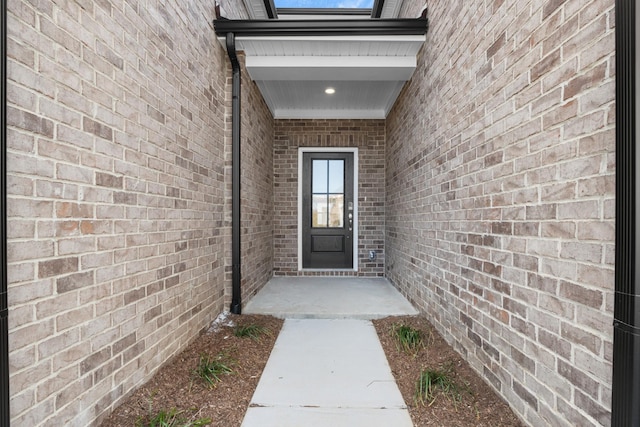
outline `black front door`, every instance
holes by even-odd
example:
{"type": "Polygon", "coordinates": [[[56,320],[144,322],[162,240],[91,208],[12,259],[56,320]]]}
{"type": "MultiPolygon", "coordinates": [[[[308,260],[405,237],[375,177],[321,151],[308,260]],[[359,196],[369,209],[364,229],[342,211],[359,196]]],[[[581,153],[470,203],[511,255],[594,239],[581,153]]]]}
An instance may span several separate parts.
{"type": "Polygon", "coordinates": [[[353,267],[353,231],[354,211],[353,188],[353,153],[316,153],[308,152],[303,154],[303,184],[302,222],[303,268],[315,268],[324,269],[353,267]]]}

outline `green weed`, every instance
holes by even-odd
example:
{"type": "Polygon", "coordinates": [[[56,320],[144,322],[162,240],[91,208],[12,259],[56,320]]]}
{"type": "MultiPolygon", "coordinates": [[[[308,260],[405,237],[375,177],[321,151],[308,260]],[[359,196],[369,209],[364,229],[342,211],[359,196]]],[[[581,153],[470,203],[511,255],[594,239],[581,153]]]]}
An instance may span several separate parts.
{"type": "Polygon", "coordinates": [[[233,369],[231,367],[235,362],[222,353],[219,353],[217,356],[201,355],[198,367],[195,369],[194,373],[206,382],[211,387],[215,387],[217,383],[221,381],[221,375],[228,375],[233,373],[233,369]]]}
{"type": "Polygon", "coordinates": [[[211,419],[207,418],[203,418],[194,420],[189,420],[183,416],[184,411],[179,411],[175,408],[168,410],[162,410],[153,415],[146,421],[139,419],[136,422],[136,427],[201,427],[211,423],[211,419]]]}
{"type": "Polygon", "coordinates": [[[449,366],[444,368],[434,370],[430,369],[426,369],[421,372],[416,386],[415,399],[417,403],[431,405],[436,399],[438,393],[445,395],[455,402],[460,401],[462,397],[462,392],[468,391],[468,385],[461,386],[455,382],[452,367],[449,366]]]}
{"type": "Polygon", "coordinates": [[[246,338],[250,338],[258,342],[261,336],[270,333],[268,329],[258,325],[254,324],[250,324],[248,325],[240,325],[236,326],[234,330],[234,335],[237,337],[246,338]]]}
{"type": "Polygon", "coordinates": [[[392,334],[396,343],[396,347],[399,351],[403,351],[410,354],[416,354],[423,345],[423,335],[421,331],[407,325],[401,324],[394,324],[392,328],[392,334]]]}

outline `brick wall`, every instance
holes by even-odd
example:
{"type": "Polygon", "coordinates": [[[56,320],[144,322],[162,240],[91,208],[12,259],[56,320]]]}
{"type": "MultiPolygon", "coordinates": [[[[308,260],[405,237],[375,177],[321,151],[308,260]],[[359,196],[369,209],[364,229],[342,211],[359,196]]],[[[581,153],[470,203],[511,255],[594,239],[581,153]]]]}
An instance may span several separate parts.
{"type": "MultiPolygon", "coordinates": [[[[241,55],[242,74],[241,165],[241,233],[242,277],[241,286],[243,303],[246,302],[262,288],[272,276],[273,268],[273,211],[274,207],[273,172],[273,150],[274,120],[255,83],[251,80],[244,67],[244,57],[241,55]]],[[[231,254],[229,245],[227,264],[227,307],[231,301],[231,254]]],[[[227,205],[228,230],[231,226],[231,188],[228,184],[227,205]]],[[[231,147],[229,144],[227,156],[227,182],[231,183],[231,147]]]]}
{"type": "Polygon", "coordinates": [[[358,198],[359,220],[358,276],[382,276],[384,272],[384,245],[385,139],[385,122],[378,120],[276,120],[274,150],[274,198],[277,202],[274,207],[274,275],[284,276],[309,275],[354,275],[349,272],[298,272],[298,147],[357,147],[359,151],[359,178],[358,198]],[[368,257],[369,250],[375,250],[378,258],[373,262],[369,262],[368,257]]]}
{"type": "Polygon", "coordinates": [[[11,393],[12,424],[88,426],[154,373],[160,365],[179,351],[223,309],[225,236],[229,234],[225,220],[226,111],[228,86],[226,56],[215,37],[211,23],[214,17],[213,1],[112,1],[86,2],[9,0],[8,50],[9,275],[11,393]]]}
{"type": "MultiPolygon", "coordinates": [[[[430,28],[414,78],[405,88],[387,122],[387,188],[386,271],[389,278],[428,316],[445,336],[530,425],[608,425],[610,420],[614,254],[615,115],[614,102],[614,1],[529,0],[469,1],[428,1],[430,28]]],[[[414,10],[424,2],[415,0],[406,10],[414,10]]]]}

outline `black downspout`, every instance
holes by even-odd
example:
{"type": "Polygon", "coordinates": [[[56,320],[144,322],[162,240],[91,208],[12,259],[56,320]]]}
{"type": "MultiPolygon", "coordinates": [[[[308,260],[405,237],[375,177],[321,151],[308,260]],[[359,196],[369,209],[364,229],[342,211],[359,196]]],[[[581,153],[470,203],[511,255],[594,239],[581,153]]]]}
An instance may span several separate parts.
{"type": "Polygon", "coordinates": [[[8,288],[7,265],[7,190],[6,160],[7,148],[6,138],[7,134],[6,130],[7,102],[6,92],[7,88],[6,74],[7,68],[7,4],[6,0],[2,0],[0,7],[0,23],[1,27],[0,56],[0,169],[0,258],[0,369],[0,426],[9,427],[10,423],[9,359],[8,336],[8,300],[7,296],[8,288]]]}
{"type": "Polygon", "coordinates": [[[640,200],[640,174],[635,173],[640,162],[640,150],[636,149],[636,123],[637,118],[636,105],[636,9],[635,0],[616,0],[616,201],[616,246],[613,368],[612,403],[612,427],[640,426],[640,323],[640,283],[636,268],[640,265],[640,251],[636,251],[637,234],[640,230],[637,226],[637,216],[640,210],[637,204],[640,200]]]}
{"type": "Polygon", "coordinates": [[[240,212],[241,160],[240,156],[241,126],[241,84],[240,65],[237,58],[235,42],[235,36],[233,32],[226,33],[226,43],[227,51],[232,67],[232,269],[232,300],[230,308],[231,313],[236,314],[241,314],[242,305],[241,296],[241,216],[240,212]]]}

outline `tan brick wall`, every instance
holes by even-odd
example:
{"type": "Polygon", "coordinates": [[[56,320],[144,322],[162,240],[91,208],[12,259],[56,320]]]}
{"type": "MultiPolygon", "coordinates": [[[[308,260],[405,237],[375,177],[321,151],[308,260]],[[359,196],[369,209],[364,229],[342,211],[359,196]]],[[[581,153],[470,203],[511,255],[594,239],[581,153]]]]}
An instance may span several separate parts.
{"type": "Polygon", "coordinates": [[[8,29],[9,261],[9,303],[12,425],[88,426],[154,373],[161,364],[177,353],[224,308],[224,240],[229,233],[225,221],[226,114],[228,85],[225,53],[216,39],[211,22],[214,18],[213,1],[111,1],[87,2],[10,0],[8,29]]]}
{"type": "MultiPolygon", "coordinates": [[[[415,76],[387,121],[273,121],[253,82],[243,75],[243,296],[246,302],[272,275],[297,275],[297,147],[357,146],[360,150],[360,275],[379,276],[386,273],[409,298],[429,315],[442,332],[530,424],[609,424],[613,294],[614,136],[613,1],[530,1],[459,2],[429,1],[431,28],[415,76]],[[379,252],[375,264],[365,260],[371,248],[379,252]]],[[[80,2],[9,0],[9,279],[12,416],[15,425],[91,425],[194,337],[230,302],[230,84],[226,55],[213,35],[213,2],[108,1],[80,2]]],[[[402,12],[414,16],[424,2],[408,1],[402,12]]],[[[229,3],[232,14],[247,13],[229,3]]]]}
{"type": "MultiPolygon", "coordinates": [[[[274,120],[255,83],[251,79],[242,65],[241,161],[241,235],[242,277],[241,284],[243,305],[263,287],[272,276],[273,270],[273,211],[274,207],[273,158],[274,120]]],[[[227,261],[227,293],[226,310],[231,301],[231,254],[229,250],[227,261]]],[[[228,185],[227,202],[227,215],[229,230],[231,226],[231,187],[228,185]]],[[[231,183],[231,146],[228,146],[227,183],[231,183]]],[[[243,65],[243,56],[240,61],[243,65]]]]}
{"type": "Polygon", "coordinates": [[[385,122],[380,120],[276,120],[274,150],[274,197],[277,202],[274,207],[274,275],[281,276],[312,275],[355,275],[351,272],[298,272],[298,199],[298,147],[357,147],[359,151],[359,181],[358,198],[359,220],[358,276],[382,276],[384,272],[384,241],[385,143],[385,122]],[[369,262],[368,257],[369,250],[375,250],[378,258],[373,262],[369,262]]]}
{"type": "MultiPolygon", "coordinates": [[[[435,324],[446,337],[530,425],[609,425],[611,390],[612,326],[614,275],[615,96],[614,87],[614,1],[441,1],[428,1],[430,28],[413,80],[406,86],[387,122],[386,274],[435,324]]],[[[415,0],[406,10],[413,10],[425,3],[415,0]]]]}
{"type": "Polygon", "coordinates": [[[218,2],[221,6],[221,12],[226,12],[226,18],[231,19],[249,19],[249,15],[247,10],[243,1],[233,0],[218,0],[218,2]]]}

